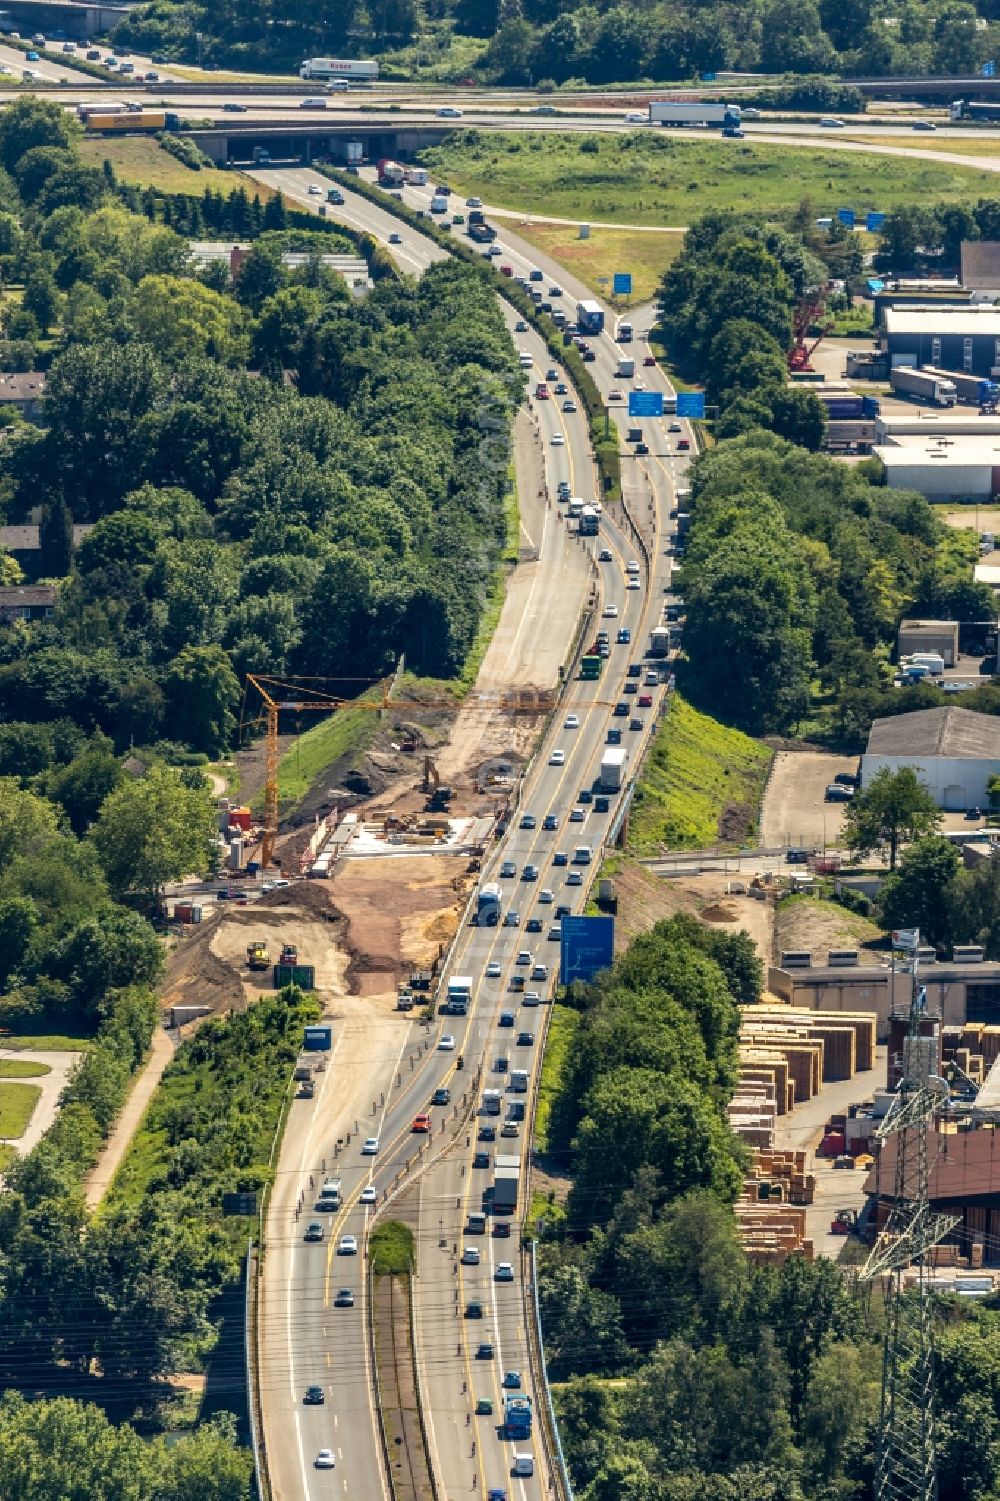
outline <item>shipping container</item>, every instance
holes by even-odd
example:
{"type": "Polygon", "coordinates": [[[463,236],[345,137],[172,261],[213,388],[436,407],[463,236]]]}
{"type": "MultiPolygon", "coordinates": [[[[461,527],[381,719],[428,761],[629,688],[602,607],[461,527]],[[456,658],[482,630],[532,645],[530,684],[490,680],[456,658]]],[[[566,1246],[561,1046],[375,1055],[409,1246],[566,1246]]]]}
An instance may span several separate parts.
{"type": "Polygon", "coordinates": [[[304,1047],[307,1051],[328,1050],[332,1047],[332,1027],[316,1025],[304,1027],[304,1047]]]}
{"type": "Polygon", "coordinates": [[[294,984],[305,990],[313,990],[315,986],[315,967],[311,965],[288,965],[276,964],[273,968],[273,980],[274,988],[280,990],[286,986],[294,984]]]}
{"type": "Polygon", "coordinates": [[[118,113],[101,113],[95,112],[88,114],[86,121],[86,129],[89,133],[98,134],[152,133],[166,129],[167,121],[165,113],[161,111],[137,113],[128,112],[118,113]]]}

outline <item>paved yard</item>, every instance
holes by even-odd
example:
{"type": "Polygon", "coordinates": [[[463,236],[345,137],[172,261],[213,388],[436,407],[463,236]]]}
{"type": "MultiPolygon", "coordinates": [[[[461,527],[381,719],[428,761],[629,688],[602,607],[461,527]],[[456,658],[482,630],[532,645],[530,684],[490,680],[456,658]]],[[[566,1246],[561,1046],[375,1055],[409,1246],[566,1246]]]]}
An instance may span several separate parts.
{"type": "Polygon", "coordinates": [[[844,804],[823,802],[825,789],[838,772],[857,772],[858,758],[811,751],[781,751],[776,754],[762,807],[760,844],[765,850],[795,845],[812,848],[836,847],[839,842],[844,804]]]}
{"type": "Polygon", "coordinates": [[[27,1082],[39,1088],[39,1097],[23,1135],[10,1143],[22,1155],[30,1152],[53,1122],[57,1111],[59,1097],[73,1068],[82,1055],[76,1052],[52,1051],[23,1051],[19,1049],[16,1055],[17,1061],[36,1062],[47,1067],[50,1072],[30,1078],[27,1082]]]}

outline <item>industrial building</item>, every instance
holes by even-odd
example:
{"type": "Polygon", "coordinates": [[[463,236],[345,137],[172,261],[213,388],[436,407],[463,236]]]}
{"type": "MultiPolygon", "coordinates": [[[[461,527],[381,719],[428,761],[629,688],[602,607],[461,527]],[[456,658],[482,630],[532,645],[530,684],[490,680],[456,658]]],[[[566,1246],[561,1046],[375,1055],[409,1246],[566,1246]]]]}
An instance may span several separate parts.
{"type": "Polygon", "coordinates": [[[1000,493],[1000,435],[946,437],[937,429],[927,433],[895,433],[891,443],[877,444],[872,451],[884,465],[886,483],[889,488],[915,490],[932,502],[988,501],[1000,493]]]}
{"type": "Polygon", "coordinates": [[[874,720],[861,762],[862,787],[866,786],[883,768],[895,772],[907,766],[913,769],[944,811],[962,811],[971,807],[988,805],[988,780],[1000,772],[1000,718],[951,705],[874,720]]]}
{"type": "MultiPolygon", "coordinates": [[[[809,954],[783,954],[779,964],[768,967],[768,991],[794,1007],[827,1013],[874,1012],[879,1042],[888,1040],[890,1015],[908,1007],[911,985],[910,975],[894,971],[888,958],[881,962],[849,950],[828,956],[827,963],[814,963],[809,954]]],[[[1000,1024],[1000,962],[983,959],[982,949],[969,948],[950,961],[927,960],[920,968],[921,984],[926,987],[929,1007],[941,1014],[944,1026],[963,1027],[968,1023],[1000,1024]]]]}
{"type": "Polygon", "coordinates": [[[914,620],[902,620],[898,630],[898,657],[920,653],[941,655],[946,668],[954,668],[959,658],[959,625],[958,621],[914,620]]]}
{"type": "Polygon", "coordinates": [[[879,347],[891,366],[931,366],[941,369],[969,372],[988,379],[1000,371],[1000,308],[988,303],[959,307],[943,304],[886,308],[878,335],[879,347]]]}

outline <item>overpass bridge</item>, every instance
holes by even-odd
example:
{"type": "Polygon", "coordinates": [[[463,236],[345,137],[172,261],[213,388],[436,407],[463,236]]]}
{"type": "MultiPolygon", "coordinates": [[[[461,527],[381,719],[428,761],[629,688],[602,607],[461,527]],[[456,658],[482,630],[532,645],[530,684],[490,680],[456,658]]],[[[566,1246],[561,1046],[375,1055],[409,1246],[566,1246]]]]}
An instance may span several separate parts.
{"type": "Polygon", "coordinates": [[[6,0],[0,8],[0,26],[22,30],[29,33],[43,33],[47,36],[80,40],[98,33],[108,32],[129,15],[134,6],[121,0],[110,3],[94,0],[93,4],[85,0],[6,0]]]}
{"type": "Polygon", "coordinates": [[[452,123],[396,123],[363,115],[346,120],[338,114],[337,120],[310,119],[295,123],[284,120],[273,123],[258,121],[217,122],[210,127],[184,130],[215,163],[242,165],[256,161],[255,152],[266,151],[274,163],[297,161],[308,163],[319,155],[346,165],[348,159],[347,142],[361,142],[363,158],[372,161],[385,157],[409,161],[420,149],[437,144],[455,130],[452,123]]]}

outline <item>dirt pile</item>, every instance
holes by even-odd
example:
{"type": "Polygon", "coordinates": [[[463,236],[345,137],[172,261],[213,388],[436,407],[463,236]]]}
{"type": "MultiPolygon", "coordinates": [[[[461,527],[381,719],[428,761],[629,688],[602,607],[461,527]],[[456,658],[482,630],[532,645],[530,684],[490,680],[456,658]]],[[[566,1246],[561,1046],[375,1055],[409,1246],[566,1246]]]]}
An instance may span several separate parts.
{"type": "Polygon", "coordinates": [[[446,855],[354,858],[341,863],[333,888],[338,908],[346,921],[345,946],[350,954],[350,987],[362,996],[394,992],[398,981],[415,967],[426,968],[436,959],[455,933],[472,878],[466,872],[466,857],[446,855]]]}
{"type": "Polygon", "coordinates": [[[711,903],[701,909],[698,915],[703,921],[711,923],[731,923],[737,921],[739,915],[735,907],[729,903],[711,903]]]}

